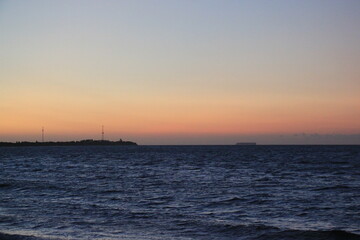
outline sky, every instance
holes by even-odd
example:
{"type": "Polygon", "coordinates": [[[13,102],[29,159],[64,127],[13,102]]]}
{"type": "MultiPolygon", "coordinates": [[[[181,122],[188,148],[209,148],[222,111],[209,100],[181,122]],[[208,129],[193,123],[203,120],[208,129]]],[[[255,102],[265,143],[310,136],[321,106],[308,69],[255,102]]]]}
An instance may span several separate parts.
{"type": "Polygon", "coordinates": [[[111,140],[126,139],[142,144],[233,144],[237,142],[255,141],[261,144],[360,144],[360,0],[303,0],[244,1],[182,0],[90,1],[0,0],[0,141],[41,141],[41,130],[44,126],[46,141],[101,139],[101,125],[105,127],[105,138],[111,140]]]}

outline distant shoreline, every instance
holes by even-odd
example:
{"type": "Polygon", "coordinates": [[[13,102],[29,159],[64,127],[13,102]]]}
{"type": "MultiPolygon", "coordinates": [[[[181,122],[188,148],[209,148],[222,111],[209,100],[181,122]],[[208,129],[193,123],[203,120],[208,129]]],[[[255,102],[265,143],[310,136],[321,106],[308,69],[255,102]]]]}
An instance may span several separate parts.
{"type": "Polygon", "coordinates": [[[13,147],[32,146],[86,146],[90,145],[92,146],[96,145],[103,146],[108,146],[133,145],[137,145],[137,143],[129,141],[121,141],[123,140],[116,141],[100,140],[96,140],[88,139],[90,140],[71,141],[67,141],[59,142],[61,141],[55,142],[50,141],[48,142],[30,142],[26,141],[18,142],[0,142],[0,147],[13,147]]]}

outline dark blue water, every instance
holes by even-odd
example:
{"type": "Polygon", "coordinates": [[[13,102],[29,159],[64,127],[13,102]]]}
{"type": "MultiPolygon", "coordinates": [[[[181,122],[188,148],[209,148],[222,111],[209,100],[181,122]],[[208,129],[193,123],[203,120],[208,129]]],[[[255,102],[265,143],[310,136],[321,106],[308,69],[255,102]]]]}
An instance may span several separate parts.
{"type": "Polygon", "coordinates": [[[0,233],[0,239],[179,239],[360,239],[360,146],[108,146],[78,147],[44,147],[0,148],[0,233]]]}

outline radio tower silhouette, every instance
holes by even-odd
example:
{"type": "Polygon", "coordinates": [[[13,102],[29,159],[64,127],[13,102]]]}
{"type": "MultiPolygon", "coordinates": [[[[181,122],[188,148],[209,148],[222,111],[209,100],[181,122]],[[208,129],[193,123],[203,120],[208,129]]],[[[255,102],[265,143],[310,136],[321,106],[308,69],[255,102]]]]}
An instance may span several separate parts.
{"type": "Polygon", "coordinates": [[[104,141],[104,126],[102,124],[102,141],[104,141]]]}
{"type": "Polygon", "coordinates": [[[44,142],[44,127],[42,127],[42,142],[44,142]]]}

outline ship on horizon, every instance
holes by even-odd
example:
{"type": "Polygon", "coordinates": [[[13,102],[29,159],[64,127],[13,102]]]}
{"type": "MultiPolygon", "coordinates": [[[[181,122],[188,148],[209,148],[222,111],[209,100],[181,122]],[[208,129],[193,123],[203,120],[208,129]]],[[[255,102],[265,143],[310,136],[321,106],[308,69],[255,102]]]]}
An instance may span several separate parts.
{"type": "Polygon", "coordinates": [[[257,143],[255,142],[240,142],[236,143],[236,145],[257,145],[257,143]]]}

